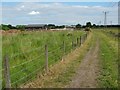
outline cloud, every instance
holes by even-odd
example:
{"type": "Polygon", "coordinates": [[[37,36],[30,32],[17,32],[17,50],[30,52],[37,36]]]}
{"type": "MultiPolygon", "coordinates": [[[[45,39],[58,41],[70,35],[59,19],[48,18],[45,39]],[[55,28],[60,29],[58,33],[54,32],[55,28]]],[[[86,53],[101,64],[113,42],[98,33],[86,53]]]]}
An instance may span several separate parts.
{"type": "Polygon", "coordinates": [[[37,15],[41,13],[37,11],[31,11],[31,12],[27,14],[32,15],[37,15]]]}
{"type": "Polygon", "coordinates": [[[26,6],[22,5],[21,8],[24,8],[26,6]]]}
{"type": "Polygon", "coordinates": [[[113,21],[113,24],[117,24],[118,18],[117,19],[118,8],[116,7],[108,7],[97,5],[91,6],[87,6],[87,4],[82,6],[77,4],[78,5],[71,4],[73,5],[62,3],[44,3],[26,2],[22,2],[15,5],[13,5],[12,8],[5,6],[4,5],[2,9],[3,15],[3,22],[6,23],[10,22],[10,23],[14,25],[17,24],[21,24],[38,23],[43,23],[50,24],[48,23],[61,24],[76,24],[81,23],[79,24],[84,24],[88,21],[98,24],[98,22],[102,21],[101,25],[104,21],[104,14],[101,12],[106,11],[110,11],[110,12],[107,17],[108,25],[110,22],[108,21],[113,21]],[[31,7],[32,5],[32,9],[31,7]],[[18,9],[19,7],[19,11],[18,9]]]}

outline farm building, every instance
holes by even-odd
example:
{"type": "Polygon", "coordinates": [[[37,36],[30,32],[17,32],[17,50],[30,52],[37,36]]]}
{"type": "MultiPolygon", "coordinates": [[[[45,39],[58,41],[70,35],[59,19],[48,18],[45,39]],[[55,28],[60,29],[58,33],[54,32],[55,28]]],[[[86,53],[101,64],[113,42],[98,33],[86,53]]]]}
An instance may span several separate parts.
{"type": "Polygon", "coordinates": [[[67,30],[74,30],[75,28],[75,26],[73,25],[70,26],[66,25],[64,29],[67,30]]]}
{"type": "Polygon", "coordinates": [[[25,29],[28,30],[39,30],[37,29],[43,30],[41,29],[47,30],[47,24],[29,24],[25,26],[25,29]]]}

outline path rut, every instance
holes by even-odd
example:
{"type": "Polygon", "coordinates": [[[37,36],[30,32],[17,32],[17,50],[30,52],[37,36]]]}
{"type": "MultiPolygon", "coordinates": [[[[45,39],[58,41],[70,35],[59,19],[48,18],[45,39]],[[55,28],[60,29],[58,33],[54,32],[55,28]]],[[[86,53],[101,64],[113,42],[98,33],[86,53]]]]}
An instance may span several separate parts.
{"type": "Polygon", "coordinates": [[[94,88],[98,87],[97,76],[98,78],[99,72],[99,61],[98,57],[99,49],[99,42],[97,39],[94,47],[93,45],[88,52],[85,57],[81,62],[80,66],[77,70],[75,76],[73,77],[71,82],[69,83],[71,84],[66,87],[68,88],[94,88]]]}

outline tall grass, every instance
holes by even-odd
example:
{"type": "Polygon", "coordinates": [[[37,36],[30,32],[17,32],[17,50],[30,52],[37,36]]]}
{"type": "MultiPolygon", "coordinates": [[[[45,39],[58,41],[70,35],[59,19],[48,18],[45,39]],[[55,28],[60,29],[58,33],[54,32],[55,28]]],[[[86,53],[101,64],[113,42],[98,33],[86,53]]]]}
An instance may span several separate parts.
{"type": "MultiPolygon", "coordinates": [[[[2,35],[0,33],[0,70],[2,69],[2,35]]],[[[2,86],[2,80],[1,82],[2,78],[2,71],[0,71],[0,88],[1,90],[2,86]]]]}
{"type": "Polygon", "coordinates": [[[99,79],[100,79],[100,87],[109,88],[118,88],[118,43],[119,42],[115,41],[115,39],[105,33],[106,32],[102,33],[100,30],[98,36],[100,40],[100,58],[101,62],[100,60],[101,64],[101,75],[99,79]]]}
{"type": "MultiPolygon", "coordinates": [[[[12,84],[12,87],[17,87],[21,84],[25,83],[25,82],[35,78],[36,74],[38,74],[38,72],[42,72],[44,70],[45,62],[45,57],[44,53],[45,53],[44,47],[46,43],[48,46],[48,59],[49,65],[51,65],[60,60],[64,54],[63,49],[63,40],[65,43],[65,48],[66,54],[70,52],[72,48],[72,42],[73,40],[75,44],[76,42],[76,38],[81,36],[85,32],[77,31],[52,31],[50,32],[24,32],[20,34],[10,35],[4,35],[2,39],[3,43],[2,41],[2,56],[3,58],[6,54],[9,56],[10,68],[10,76],[12,84]]],[[[3,81],[3,87],[4,85],[4,79],[3,81]]]]}

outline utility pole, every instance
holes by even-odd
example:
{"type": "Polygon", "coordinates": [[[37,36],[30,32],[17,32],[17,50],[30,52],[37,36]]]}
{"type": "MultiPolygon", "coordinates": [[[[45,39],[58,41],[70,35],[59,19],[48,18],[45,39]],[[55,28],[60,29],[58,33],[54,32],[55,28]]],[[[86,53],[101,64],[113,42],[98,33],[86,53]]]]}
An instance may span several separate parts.
{"type": "Polygon", "coordinates": [[[104,15],[104,26],[107,26],[107,13],[110,13],[106,11],[103,11],[104,15]]]}

